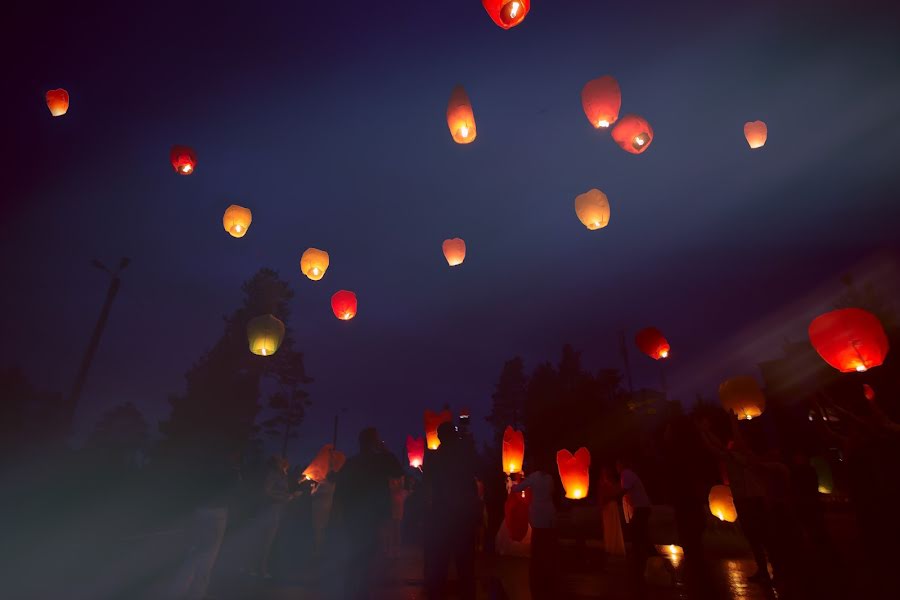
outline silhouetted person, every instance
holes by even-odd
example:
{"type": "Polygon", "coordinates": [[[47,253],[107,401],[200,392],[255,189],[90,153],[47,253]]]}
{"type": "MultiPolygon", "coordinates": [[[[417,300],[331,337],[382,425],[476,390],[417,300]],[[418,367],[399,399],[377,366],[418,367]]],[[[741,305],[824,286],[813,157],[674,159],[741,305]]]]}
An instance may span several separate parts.
{"type": "Polygon", "coordinates": [[[289,491],[289,482],[288,478],[289,462],[280,456],[273,456],[269,461],[263,490],[264,502],[261,517],[260,543],[258,561],[251,575],[258,574],[265,579],[272,579],[269,570],[269,558],[274,540],[277,536],[286,504],[296,496],[289,491]]]}
{"type": "Polygon", "coordinates": [[[465,599],[475,599],[475,580],[474,567],[476,531],[480,508],[476,484],[475,457],[472,447],[461,440],[453,424],[443,422],[438,429],[440,447],[426,458],[424,472],[428,504],[427,516],[428,528],[426,539],[426,591],[430,599],[441,599],[447,596],[446,584],[450,562],[455,562],[459,582],[458,597],[465,599]]]}
{"type": "Polygon", "coordinates": [[[790,471],[791,481],[791,489],[797,522],[801,534],[805,534],[817,552],[820,552],[829,545],[824,520],[824,512],[820,500],[820,494],[818,488],[818,475],[805,453],[798,451],[793,454],[790,471]]]}
{"type": "Polygon", "coordinates": [[[324,550],[325,533],[328,526],[332,509],[335,487],[336,475],[334,471],[329,471],[325,479],[314,486],[311,492],[311,522],[314,535],[314,550],[315,554],[319,554],[324,550]]]}
{"type": "Polygon", "coordinates": [[[346,565],[336,576],[342,578],[344,583],[343,598],[365,598],[369,596],[372,577],[372,567],[379,545],[379,534],[382,527],[390,517],[391,504],[389,486],[390,479],[402,476],[403,472],[397,460],[384,446],[376,429],[371,427],[362,430],[359,435],[359,453],[349,459],[338,474],[333,499],[333,516],[337,519],[346,559],[346,565]]]}
{"type": "Polygon", "coordinates": [[[619,506],[619,482],[611,467],[604,465],[601,469],[601,475],[598,481],[598,501],[601,511],[604,551],[609,555],[625,557],[625,546],[619,506]]]}
{"type": "Polygon", "coordinates": [[[556,587],[558,576],[558,538],[555,520],[556,512],[553,500],[554,490],[554,479],[552,468],[543,454],[539,454],[532,458],[536,467],[522,480],[512,487],[510,494],[523,493],[527,489],[531,489],[532,493],[529,509],[529,523],[531,527],[531,555],[529,565],[529,574],[531,595],[534,600],[552,599],[557,597],[558,591],[556,587]]]}
{"type": "Polygon", "coordinates": [[[633,471],[629,460],[621,458],[616,461],[616,467],[620,480],[620,488],[619,493],[622,497],[623,506],[626,516],[630,515],[629,524],[632,546],[632,575],[639,589],[643,589],[644,575],[647,560],[654,551],[650,543],[648,528],[651,509],[651,503],[643,483],[638,475],[633,471]]]}

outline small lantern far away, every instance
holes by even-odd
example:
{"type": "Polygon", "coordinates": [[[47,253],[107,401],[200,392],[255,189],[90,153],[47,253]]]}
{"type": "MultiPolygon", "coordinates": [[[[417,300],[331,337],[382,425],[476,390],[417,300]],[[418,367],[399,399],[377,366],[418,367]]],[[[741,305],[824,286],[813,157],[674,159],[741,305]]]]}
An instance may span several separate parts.
{"type": "Polygon", "coordinates": [[[621,103],[621,91],[618,83],[612,76],[606,75],[586,83],[581,92],[582,104],[586,117],[594,128],[607,128],[618,120],[621,103]]]}
{"type": "Polygon", "coordinates": [[[866,399],[870,401],[874,401],[876,397],[875,390],[868,384],[863,384],[863,392],[866,399]]]}
{"type": "Polygon", "coordinates": [[[512,492],[508,494],[504,507],[504,522],[510,537],[513,541],[520,542],[525,538],[528,532],[529,524],[529,512],[532,499],[532,492],[531,488],[527,488],[520,492],[512,492]]]}
{"type": "Polygon", "coordinates": [[[590,452],[582,446],[573,454],[567,449],[559,450],[557,454],[557,464],[561,481],[566,493],[566,497],[572,499],[581,499],[587,496],[589,488],[590,472],[590,452]]]}
{"type": "Polygon", "coordinates": [[[733,523],[737,520],[737,512],[734,503],[730,486],[726,485],[716,485],[711,488],[708,499],[710,512],[721,521],[733,523]]]}
{"type": "Polygon", "coordinates": [[[50,112],[53,117],[59,117],[66,114],[69,106],[69,97],[68,93],[65,89],[59,88],[57,89],[46,91],[45,97],[46,103],[50,112]]]}
{"type": "Polygon", "coordinates": [[[460,84],[453,88],[448,104],[447,111],[447,123],[452,137],[455,142],[459,144],[468,144],[475,140],[477,133],[472,105],[464,89],[460,84]]]}
{"type": "Polygon", "coordinates": [[[188,175],[192,174],[196,166],[197,158],[193,149],[187,146],[176,145],[171,148],[170,155],[170,161],[172,166],[176,173],[183,175],[188,175]]]}
{"type": "Polygon", "coordinates": [[[437,450],[440,445],[437,431],[440,424],[447,422],[451,422],[453,418],[452,413],[446,409],[438,413],[429,410],[425,410],[424,415],[424,425],[426,436],[426,442],[428,450],[437,450]]]}
{"type": "Polygon", "coordinates": [[[525,449],[523,432],[515,430],[511,426],[507,426],[503,434],[502,447],[502,460],[504,472],[508,474],[518,473],[522,471],[525,449]]]}
{"type": "Polygon", "coordinates": [[[253,354],[263,356],[270,356],[276,353],[285,335],[285,324],[273,315],[268,314],[255,317],[249,321],[247,327],[247,332],[250,350],[253,354]]]}
{"type": "Polygon", "coordinates": [[[637,332],[635,340],[636,344],[640,351],[652,358],[656,360],[664,359],[669,356],[670,346],[666,339],[660,331],[653,327],[649,327],[637,332]]]}
{"type": "Polygon", "coordinates": [[[300,267],[302,274],[314,281],[318,281],[323,278],[330,264],[329,254],[325,251],[314,248],[309,248],[301,255],[300,267]]]}
{"type": "Polygon", "coordinates": [[[719,395],[723,408],[734,413],[739,420],[751,420],[761,415],[765,409],[766,402],[765,397],[759,387],[755,378],[751,376],[738,376],[727,380],[719,386],[719,395]]]}
{"type": "Polygon", "coordinates": [[[596,189],[592,189],[587,192],[579,195],[575,199],[575,208],[576,214],[581,223],[590,230],[595,230],[603,228],[609,224],[610,214],[610,208],[607,196],[602,192],[596,189]]]}
{"type": "Polygon", "coordinates": [[[524,19],[530,9],[530,0],[482,0],[483,6],[493,21],[500,27],[507,30],[520,24],[524,19]]]}
{"type": "Polygon", "coordinates": [[[335,460],[333,454],[341,454],[335,452],[332,444],[328,443],[323,446],[303,473],[306,479],[319,483],[325,480],[330,470],[337,471],[343,466],[345,460],[335,460]],[[333,468],[339,461],[341,466],[333,468]]]}
{"type": "Polygon", "coordinates": [[[826,459],[820,456],[815,456],[810,459],[810,463],[817,475],[818,488],[818,492],[822,494],[832,494],[834,490],[834,484],[832,472],[830,465],[826,459]]]}
{"type": "Polygon", "coordinates": [[[744,125],[744,135],[751,149],[757,149],[762,147],[765,145],[767,138],[767,126],[765,122],[757,120],[752,122],[746,122],[744,125]]]}
{"type": "Polygon", "coordinates": [[[647,120],[637,115],[630,114],[620,118],[611,131],[611,135],[614,141],[623,149],[632,154],[641,154],[649,147],[653,139],[654,134],[652,128],[647,120]]]}
{"type": "Polygon", "coordinates": [[[423,465],[425,449],[425,440],[420,437],[414,438],[408,435],[406,443],[408,459],[410,467],[415,468],[419,468],[423,465]]]}
{"type": "Polygon", "coordinates": [[[331,301],[332,310],[337,318],[341,320],[348,320],[352,319],[356,316],[358,303],[355,293],[345,290],[340,290],[333,295],[331,301]]]}
{"type": "Polygon", "coordinates": [[[825,362],[842,372],[862,372],[882,364],[889,350],[888,338],[878,318],[870,312],[856,308],[846,308],[829,312],[819,316],[812,321],[808,329],[809,338],[812,345],[825,362]]]}
{"type": "Polygon", "coordinates": [[[466,246],[465,241],[460,238],[454,238],[450,239],[444,240],[442,247],[443,253],[450,267],[461,265],[464,262],[466,254],[466,246]]]}
{"type": "Polygon", "coordinates": [[[237,205],[230,205],[226,210],[223,217],[223,225],[226,231],[232,236],[239,239],[245,235],[252,221],[252,213],[250,209],[237,205]]]}

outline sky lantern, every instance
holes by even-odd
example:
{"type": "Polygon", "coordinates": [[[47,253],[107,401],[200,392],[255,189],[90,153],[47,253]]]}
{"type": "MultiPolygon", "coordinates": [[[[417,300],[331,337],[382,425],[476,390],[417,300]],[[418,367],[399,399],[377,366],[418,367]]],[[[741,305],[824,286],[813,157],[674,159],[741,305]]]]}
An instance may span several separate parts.
{"type": "Polygon", "coordinates": [[[525,445],[523,432],[515,430],[511,426],[507,426],[503,434],[502,449],[502,460],[504,472],[508,474],[518,473],[522,471],[525,445]]]}
{"type": "Polygon", "coordinates": [[[810,463],[816,472],[818,484],[818,492],[822,494],[832,494],[834,490],[834,484],[832,472],[830,465],[826,459],[820,456],[815,456],[810,459],[810,463]]]}
{"type": "Polygon", "coordinates": [[[441,423],[452,421],[453,417],[452,413],[447,409],[437,413],[427,409],[424,413],[424,424],[426,435],[426,442],[429,450],[437,450],[440,445],[440,441],[438,437],[437,430],[441,423]]]}
{"type": "Polygon", "coordinates": [[[452,92],[448,103],[447,114],[447,121],[450,132],[455,142],[459,144],[468,144],[475,140],[477,134],[473,109],[470,101],[464,89],[461,85],[457,85],[452,92]]]}
{"type": "Polygon", "coordinates": [[[357,298],[354,292],[344,290],[340,290],[333,295],[331,301],[332,310],[337,318],[341,320],[349,320],[354,318],[357,313],[357,298]]]}
{"type": "Polygon", "coordinates": [[[46,103],[50,112],[53,117],[58,117],[66,114],[69,106],[69,97],[68,93],[65,89],[59,88],[57,89],[46,91],[45,97],[46,103]]]}
{"type": "Polygon", "coordinates": [[[829,312],[819,316],[812,321],[808,329],[809,340],[818,353],[828,364],[842,372],[862,372],[882,364],[889,350],[888,338],[878,318],[870,312],[857,308],[846,308],[829,312]]]}
{"type": "Polygon", "coordinates": [[[581,94],[583,109],[588,120],[594,128],[607,128],[617,121],[621,104],[621,91],[618,83],[612,76],[606,75],[590,81],[583,87],[581,94]]]}
{"type": "Polygon", "coordinates": [[[171,148],[170,155],[170,161],[173,168],[176,172],[182,175],[188,175],[192,174],[196,166],[197,160],[196,154],[193,149],[187,146],[176,145],[171,148]]]}
{"type": "Polygon", "coordinates": [[[232,236],[239,239],[245,235],[252,221],[252,214],[250,209],[234,204],[228,207],[225,212],[223,218],[223,225],[226,231],[232,236]]]}
{"type": "Polygon", "coordinates": [[[407,453],[410,467],[415,468],[420,468],[422,465],[424,460],[425,446],[425,441],[422,437],[414,438],[408,435],[406,443],[407,453]]]}
{"type": "Polygon", "coordinates": [[[875,390],[868,384],[863,384],[863,392],[866,399],[870,401],[874,401],[876,397],[875,390]]]}
{"type": "Polygon", "coordinates": [[[765,122],[757,120],[752,122],[746,122],[744,125],[744,135],[751,149],[757,149],[762,147],[765,145],[767,138],[767,126],[765,122]]]}
{"type": "Polygon", "coordinates": [[[557,464],[561,481],[566,493],[566,497],[572,499],[581,499],[587,496],[589,486],[590,452],[582,446],[573,454],[567,449],[559,450],[557,454],[557,464]]]}
{"type": "Polygon", "coordinates": [[[620,118],[613,128],[611,134],[615,142],[623,149],[633,154],[641,154],[649,147],[653,139],[653,130],[648,121],[642,117],[630,114],[620,118]]]}
{"type": "Polygon", "coordinates": [[[262,356],[271,356],[277,351],[285,335],[285,324],[273,315],[268,314],[256,317],[250,320],[247,325],[247,332],[250,350],[254,354],[262,356]]]}
{"type": "Polygon", "coordinates": [[[730,486],[726,485],[716,485],[711,488],[708,499],[710,512],[721,521],[732,523],[737,520],[737,512],[734,503],[730,486]]]}
{"type": "Polygon", "coordinates": [[[596,189],[592,189],[587,192],[579,195],[575,199],[575,208],[576,214],[583,225],[590,230],[595,230],[603,228],[608,225],[610,216],[610,208],[607,196],[602,192],[596,189]]]}
{"type": "Polygon", "coordinates": [[[442,247],[444,255],[448,263],[451,267],[459,265],[463,263],[466,255],[466,246],[465,241],[460,238],[454,238],[450,239],[444,240],[442,247]]]}
{"type": "Polygon", "coordinates": [[[516,26],[522,22],[530,9],[530,0],[482,0],[483,6],[494,22],[503,29],[509,29],[516,26]]]}
{"type": "Polygon", "coordinates": [[[330,264],[329,254],[325,251],[314,248],[309,248],[301,255],[300,268],[302,273],[311,280],[316,281],[321,280],[324,276],[330,264]]]}
{"type": "Polygon", "coordinates": [[[664,359],[669,356],[670,346],[666,339],[660,331],[653,327],[648,327],[638,332],[635,339],[636,344],[640,351],[656,360],[664,359]]]}
{"type": "Polygon", "coordinates": [[[529,511],[532,498],[532,491],[530,487],[520,492],[513,492],[508,495],[504,507],[504,522],[511,539],[518,542],[522,541],[527,536],[529,525],[529,511]]]}
{"type": "Polygon", "coordinates": [[[739,376],[728,379],[719,386],[719,395],[723,408],[734,413],[739,420],[749,420],[761,416],[765,408],[766,400],[755,379],[751,376],[739,376]]]}
{"type": "Polygon", "coordinates": [[[339,471],[346,459],[339,459],[335,460],[333,455],[338,454],[343,458],[343,454],[335,452],[332,444],[328,443],[323,446],[306,469],[303,472],[304,477],[317,483],[325,480],[330,470],[339,471]],[[340,462],[340,466],[336,465],[340,462]]]}

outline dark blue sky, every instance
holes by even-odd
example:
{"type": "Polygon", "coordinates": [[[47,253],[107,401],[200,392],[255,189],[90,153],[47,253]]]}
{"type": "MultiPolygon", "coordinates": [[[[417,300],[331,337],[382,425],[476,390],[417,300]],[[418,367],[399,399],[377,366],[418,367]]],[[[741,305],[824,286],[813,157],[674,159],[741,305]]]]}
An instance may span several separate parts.
{"type": "MultiPolygon", "coordinates": [[[[20,364],[43,387],[68,391],[104,295],[108,280],[87,261],[132,257],[78,414],[82,432],[107,407],[133,400],[153,421],[168,414],[167,396],[183,388],[183,373],[221,334],[222,318],[240,303],[240,284],[263,265],[277,269],[296,291],[291,324],[315,382],[309,389],[314,405],[294,450],[305,453],[329,439],[334,411],[347,406],[341,434],[346,443],[365,423],[377,424],[395,449],[408,432],[420,434],[422,408],[467,405],[481,424],[503,361],[520,353],[530,368],[572,342],[590,367],[620,366],[616,332],[655,324],[673,345],[669,387],[683,401],[713,390],[728,374],[755,373],[755,362],[777,355],[782,340],[804,336],[805,326],[839,292],[838,277],[848,269],[897,290],[900,204],[900,20],[887,3],[702,3],[536,0],[524,24],[507,32],[492,24],[478,1],[404,2],[299,2],[206,12],[194,2],[149,10],[115,3],[107,11],[42,5],[19,15],[5,109],[10,150],[0,239],[3,329],[0,365],[20,364]],[[652,147],[642,156],[629,155],[587,124],[578,97],[585,81],[604,74],[616,76],[623,90],[623,111],[644,115],[656,130],[652,147]],[[452,143],[443,115],[454,84],[463,83],[474,104],[479,139],[467,147],[452,143]],[[595,186],[606,192],[613,210],[609,228],[589,233],[574,216],[573,197],[595,186]],[[329,250],[332,265],[322,282],[312,283],[299,274],[299,256],[309,245],[329,250]],[[233,239],[221,228],[221,214],[231,202],[251,207],[255,219],[245,239],[233,239]],[[200,156],[194,176],[178,177],[166,162],[172,144],[191,144],[200,156]],[[341,287],[359,294],[359,316],[347,324],[332,317],[328,298],[341,287]],[[464,266],[450,270],[440,253],[443,239],[464,237],[469,251],[464,266]],[[764,149],[750,152],[742,135],[745,120],[766,120],[770,137],[764,149]],[[72,102],[67,116],[53,120],[42,101],[45,90],[67,88],[72,102]]],[[[636,384],[657,385],[655,364],[632,352],[636,384]]]]}

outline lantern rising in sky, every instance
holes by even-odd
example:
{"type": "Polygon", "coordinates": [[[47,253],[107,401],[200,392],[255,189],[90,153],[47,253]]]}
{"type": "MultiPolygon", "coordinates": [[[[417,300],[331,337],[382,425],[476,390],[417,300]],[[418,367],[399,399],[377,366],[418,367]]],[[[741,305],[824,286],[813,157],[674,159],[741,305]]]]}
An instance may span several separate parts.
{"type": "Polygon", "coordinates": [[[349,320],[354,318],[357,313],[357,298],[354,292],[344,290],[340,290],[333,295],[331,301],[332,310],[337,318],[343,320],[349,320]]]}
{"type": "Polygon", "coordinates": [[[603,228],[608,225],[610,217],[610,208],[607,196],[602,192],[596,189],[592,189],[587,192],[579,195],[575,199],[575,208],[576,214],[582,224],[590,230],[595,230],[603,228]]]}
{"type": "Polygon", "coordinates": [[[419,468],[423,465],[425,449],[425,441],[422,437],[414,438],[411,436],[407,436],[406,446],[409,464],[411,468],[419,468]]]}
{"type": "Polygon", "coordinates": [[[58,117],[66,114],[69,106],[69,97],[68,92],[64,89],[60,88],[58,89],[50,90],[46,92],[45,97],[46,103],[50,112],[53,117],[58,117]]]}
{"type": "Polygon", "coordinates": [[[447,109],[447,123],[452,137],[454,141],[460,144],[468,144],[475,140],[477,134],[473,109],[470,101],[464,89],[461,85],[457,85],[453,90],[451,94],[447,109]]]}
{"type": "Polygon", "coordinates": [[[429,450],[437,450],[440,445],[437,430],[441,423],[447,422],[451,422],[453,418],[452,413],[446,409],[438,413],[428,410],[424,411],[424,424],[426,435],[426,442],[429,450]]]}
{"type": "Polygon", "coordinates": [[[523,432],[515,430],[511,426],[507,426],[503,434],[502,447],[502,460],[504,472],[508,474],[518,473],[522,471],[525,449],[523,432]]]}
{"type": "Polygon", "coordinates": [[[255,317],[249,321],[247,327],[247,332],[250,351],[254,354],[262,356],[271,356],[277,351],[285,335],[285,327],[284,323],[273,315],[268,314],[255,317]]]}
{"type": "Polygon", "coordinates": [[[762,147],[765,145],[767,138],[767,126],[765,122],[757,120],[758,121],[748,122],[744,124],[744,135],[751,149],[757,149],[762,147]]]}
{"type": "Polygon", "coordinates": [[[583,87],[581,94],[583,109],[588,120],[594,128],[607,128],[618,120],[621,103],[621,91],[618,83],[612,76],[606,75],[590,81],[583,87]]]}
{"type": "Polygon", "coordinates": [[[237,205],[230,205],[226,210],[223,217],[223,225],[225,230],[232,236],[239,239],[245,235],[252,221],[252,214],[250,209],[237,205]]]}
{"type": "Polygon", "coordinates": [[[652,358],[656,360],[664,359],[669,356],[670,346],[666,339],[660,331],[653,327],[648,327],[638,332],[635,339],[636,344],[640,351],[652,358]]]}
{"type": "Polygon", "coordinates": [[[509,29],[516,26],[522,22],[530,9],[530,0],[482,0],[483,6],[494,22],[503,29],[509,29]]]}
{"type": "Polygon", "coordinates": [[[466,246],[465,241],[460,238],[454,238],[450,239],[444,240],[442,247],[443,253],[450,267],[457,266],[464,262],[466,254],[466,246]]]}
{"type": "Polygon", "coordinates": [[[590,476],[589,472],[591,459],[589,451],[582,446],[573,454],[567,449],[559,450],[557,454],[557,464],[561,481],[565,490],[567,499],[582,499],[588,495],[590,476]]]}
{"type": "Polygon", "coordinates": [[[765,397],[759,387],[756,379],[751,376],[739,376],[727,380],[719,386],[719,395],[723,408],[734,413],[739,420],[749,420],[761,416],[765,408],[766,402],[765,397]]]}
{"type": "Polygon", "coordinates": [[[818,353],[828,364],[842,372],[862,372],[882,364],[889,350],[888,338],[878,318],[870,312],[857,308],[845,308],[823,314],[813,320],[808,329],[809,340],[818,353]]]}
{"type": "Polygon", "coordinates": [[[632,154],[641,154],[649,147],[653,139],[653,130],[648,121],[642,117],[630,114],[620,118],[611,131],[611,135],[614,141],[623,149],[632,154]]]}
{"type": "Polygon", "coordinates": [[[711,488],[708,498],[710,512],[721,521],[733,523],[737,520],[737,515],[730,486],[726,485],[716,485],[711,488]]]}
{"type": "Polygon", "coordinates": [[[171,148],[170,155],[170,161],[173,168],[176,172],[182,175],[188,175],[192,174],[196,166],[197,158],[193,149],[187,146],[176,145],[171,148]]]}
{"type": "Polygon", "coordinates": [[[301,255],[300,268],[302,273],[311,280],[316,281],[321,280],[324,276],[330,264],[329,254],[325,251],[314,248],[309,248],[301,255]]]}

